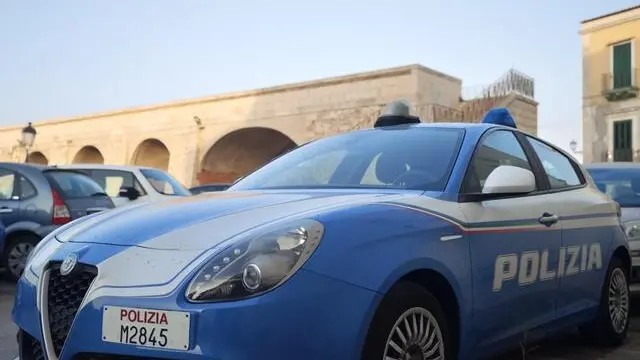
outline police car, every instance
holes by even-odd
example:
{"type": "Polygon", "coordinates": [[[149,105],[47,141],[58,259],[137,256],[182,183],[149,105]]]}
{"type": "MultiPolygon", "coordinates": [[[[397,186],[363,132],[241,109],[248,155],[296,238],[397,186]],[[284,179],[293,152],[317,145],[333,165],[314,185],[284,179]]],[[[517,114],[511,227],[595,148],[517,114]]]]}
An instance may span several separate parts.
{"type": "Polygon", "coordinates": [[[444,123],[422,124],[406,102],[393,102],[370,129],[347,133],[305,144],[250,174],[224,192],[120,208],[79,219],[55,231],[37,246],[17,287],[13,318],[19,329],[18,337],[21,360],[170,359],[279,359],[334,360],[479,359],[534,342],[558,330],[577,327],[591,342],[614,347],[624,340],[629,324],[629,251],[618,205],[597,189],[580,165],[560,149],[518,130],[507,109],[492,110],[481,124],[444,123]]]}

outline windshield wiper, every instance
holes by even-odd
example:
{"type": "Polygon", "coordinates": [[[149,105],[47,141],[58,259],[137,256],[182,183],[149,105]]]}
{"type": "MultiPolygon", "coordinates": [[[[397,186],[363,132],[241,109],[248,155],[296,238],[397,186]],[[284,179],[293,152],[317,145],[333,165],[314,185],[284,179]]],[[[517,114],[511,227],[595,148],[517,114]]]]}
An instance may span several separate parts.
{"type": "Polygon", "coordinates": [[[108,194],[104,192],[97,192],[90,195],[92,197],[99,197],[108,196],[108,194]]]}

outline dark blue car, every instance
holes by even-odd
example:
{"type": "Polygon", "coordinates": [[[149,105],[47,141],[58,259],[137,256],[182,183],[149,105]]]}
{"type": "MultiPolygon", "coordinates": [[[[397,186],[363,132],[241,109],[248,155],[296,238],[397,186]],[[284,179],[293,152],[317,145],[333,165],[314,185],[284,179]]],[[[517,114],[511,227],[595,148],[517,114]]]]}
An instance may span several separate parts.
{"type": "Polygon", "coordinates": [[[59,169],[55,167],[16,163],[0,163],[0,217],[5,226],[6,237],[4,241],[0,241],[0,267],[5,268],[8,276],[15,280],[22,274],[27,257],[38,242],[56,228],[82,216],[114,207],[113,203],[100,186],[89,177],[79,172],[59,169]]]}
{"type": "Polygon", "coordinates": [[[6,234],[6,232],[4,224],[2,221],[1,217],[0,220],[0,247],[1,249],[4,245],[6,234]]]}

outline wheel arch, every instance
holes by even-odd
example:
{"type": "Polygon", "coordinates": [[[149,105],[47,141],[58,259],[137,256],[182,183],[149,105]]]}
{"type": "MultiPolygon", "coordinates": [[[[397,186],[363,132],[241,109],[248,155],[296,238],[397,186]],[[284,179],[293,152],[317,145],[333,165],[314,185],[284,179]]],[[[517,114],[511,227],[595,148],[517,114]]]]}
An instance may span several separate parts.
{"type": "Polygon", "coordinates": [[[25,236],[31,236],[35,238],[41,239],[41,235],[40,237],[34,230],[28,229],[22,228],[24,229],[18,229],[7,233],[4,244],[3,245],[2,251],[10,244],[14,241],[20,237],[25,236]]]}
{"type": "Polygon", "coordinates": [[[619,247],[615,248],[612,254],[611,258],[619,258],[624,262],[628,277],[630,275],[632,263],[631,256],[630,256],[628,248],[624,246],[617,246],[619,247]]]}
{"type": "MultiPolygon", "coordinates": [[[[456,353],[460,353],[461,343],[465,342],[462,329],[470,328],[471,323],[465,323],[465,319],[469,319],[471,317],[464,314],[470,314],[469,302],[471,297],[465,298],[458,281],[451,271],[448,270],[443,264],[429,260],[428,264],[419,264],[422,266],[405,266],[395,272],[393,276],[387,279],[379,290],[379,293],[385,295],[396,283],[404,281],[410,281],[420,286],[431,293],[440,303],[447,318],[447,323],[453,342],[456,353]]],[[[377,303],[372,315],[377,311],[378,304],[377,303]]]]}
{"type": "Polygon", "coordinates": [[[460,333],[461,326],[460,321],[460,307],[458,298],[451,284],[446,277],[437,271],[430,269],[418,269],[404,275],[399,281],[409,281],[418,284],[437,298],[446,316],[449,332],[452,337],[453,345],[456,354],[459,353],[460,333]]]}

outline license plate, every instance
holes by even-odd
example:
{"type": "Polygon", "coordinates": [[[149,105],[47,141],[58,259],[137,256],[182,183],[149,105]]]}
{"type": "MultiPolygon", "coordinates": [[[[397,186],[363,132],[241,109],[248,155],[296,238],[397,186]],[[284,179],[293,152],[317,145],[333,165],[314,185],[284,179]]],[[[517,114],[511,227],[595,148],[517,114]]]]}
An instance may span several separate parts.
{"type": "Polygon", "coordinates": [[[107,342],[164,349],[185,350],[189,349],[189,342],[191,314],[187,312],[171,311],[148,309],[106,306],[103,308],[102,341],[107,342]]]}

